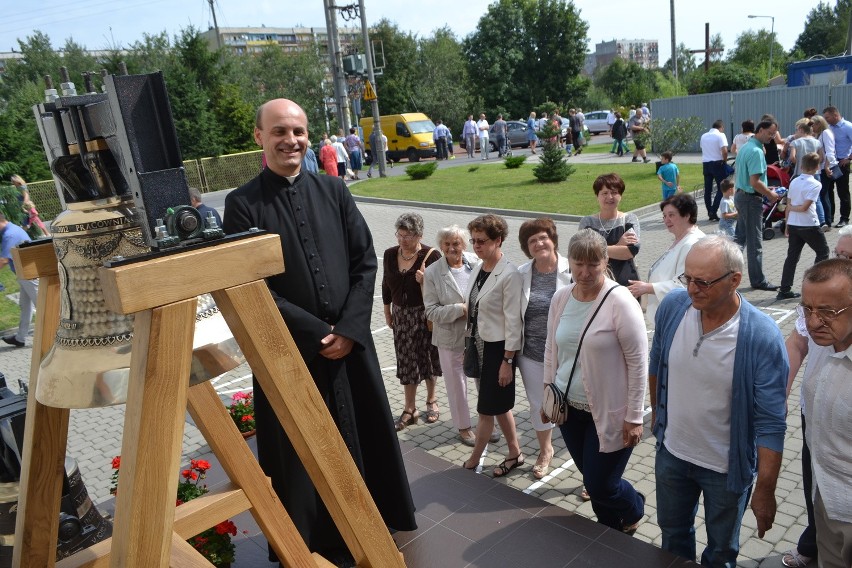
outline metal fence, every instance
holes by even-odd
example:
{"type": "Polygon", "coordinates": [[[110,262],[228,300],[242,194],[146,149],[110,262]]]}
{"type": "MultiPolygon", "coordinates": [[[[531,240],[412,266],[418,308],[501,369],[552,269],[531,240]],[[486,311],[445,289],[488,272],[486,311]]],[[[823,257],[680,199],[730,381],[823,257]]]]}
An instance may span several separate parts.
{"type": "MultiPolygon", "coordinates": [[[[189,186],[197,188],[203,193],[239,187],[254,177],[260,172],[262,150],[208,158],[197,160],[187,160],[183,162],[189,186]]],[[[54,219],[62,210],[54,180],[27,183],[31,199],[35,204],[42,219],[54,219]]]]}
{"type": "MultiPolygon", "coordinates": [[[[741,130],[741,123],[748,118],[757,123],[762,115],[769,114],[774,116],[778,122],[780,132],[785,136],[793,132],[795,122],[802,117],[805,109],[815,107],[820,113],[826,106],[835,105],[843,114],[852,115],[852,85],[813,85],[800,87],[777,87],[746,91],[728,92],[653,100],[651,109],[653,118],[667,118],[699,116],[706,128],[710,128],[715,120],[721,119],[725,122],[729,140],[741,130]]],[[[698,140],[690,151],[700,151],[698,140]]]]}

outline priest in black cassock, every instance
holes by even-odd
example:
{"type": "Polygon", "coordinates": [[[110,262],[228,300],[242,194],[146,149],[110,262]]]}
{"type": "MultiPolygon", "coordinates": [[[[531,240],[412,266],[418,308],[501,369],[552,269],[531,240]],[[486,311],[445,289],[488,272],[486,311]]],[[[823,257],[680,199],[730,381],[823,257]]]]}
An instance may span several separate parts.
{"type": "MultiPolygon", "coordinates": [[[[267,167],[255,178],[226,197],[223,228],[229,235],[255,227],[280,234],[286,271],[267,280],[273,297],[326,404],[387,526],[398,531],[415,530],[414,507],[370,329],[377,264],[371,233],[342,179],[335,176],[321,176],[300,170],[308,145],[307,116],[301,107],[289,100],[276,98],[259,107],[253,136],[265,154],[267,167]]],[[[310,549],[342,566],[350,559],[346,546],[256,380],[254,386],[259,462],[310,549]]],[[[277,560],[270,548],[270,560],[277,560]]]]}

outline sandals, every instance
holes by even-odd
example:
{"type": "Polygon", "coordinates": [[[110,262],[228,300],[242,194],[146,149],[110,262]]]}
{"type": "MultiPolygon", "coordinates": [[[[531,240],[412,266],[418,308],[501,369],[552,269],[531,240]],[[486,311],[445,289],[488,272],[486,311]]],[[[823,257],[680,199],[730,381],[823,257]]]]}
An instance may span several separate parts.
{"type": "Polygon", "coordinates": [[[438,410],[434,410],[430,407],[437,407],[437,399],[433,399],[432,401],[426,401],[427,407],[423,414],[425,423],[433,424],[439,420],[440,416],[440,412],[438,410]]]}
{"type": "Polygon", "coordinates": [[[591,497],[584,485],[581,491],[580,496],[581,500],[585,502],[591,501],[591,497]]]}
{"type": "MultiPolygon", "coordinates": [[[[538,480],[542,479],[548,474],[552,457],[546,461],[542,461],[542,463],[536,463],[532,469],[533,477],[538,480]]],[[[541,456],[539,456],[539,460],[541,460],[541,456]]]]}
{"type": "Polygon", "coordinates": [[[506,458],[496,467],[494,469],[492,473],[495,478],[506,476],[513,470],[519,466],[524,464],[524,458],[523,454],[519,454],[514,458],[506,458]]]}
{"type": "Polygon", "coordinates": [[[463,469],[472,471],[476,470],[479,464],[478,461],[471,467],[469,467],[466,465],[469,460],[465,460],[462,464],[463,469]]]}
{"type": "Polygon", "coordinates": [[[785,567],[792,568],[803,568],[809,564],[812,560],[812,558],[800,554],[797,548],[789,550],[782,556],[782,563],[785,567]]]}
{"type": "Polygon", "coordinates": [[[413,412],[405,410],[395,422],[395,430],[398,432],[405,429],[407,426],[416,424],[419,417],[419,413],[416,410],[413,412]],[[410,418],[406,418],[407,415],[410,418]]]}

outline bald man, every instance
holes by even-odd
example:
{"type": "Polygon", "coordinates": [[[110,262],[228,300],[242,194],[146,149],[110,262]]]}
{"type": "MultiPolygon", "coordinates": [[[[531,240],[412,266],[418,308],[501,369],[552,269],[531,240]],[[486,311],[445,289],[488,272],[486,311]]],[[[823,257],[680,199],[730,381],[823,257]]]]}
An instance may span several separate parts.
{"type": "MultiPolygon", "coordinates": [[[[226,197],[223,228],[229,235],[257,227],[280,235],[287,271],[267,280],[273,298],[388,527],[398,530],[415,530],[414,509],[370,328],[377,263],[371,233],[342,179],[332,176],[321,176],[302,170],[302,161],[308,146],[308,122],[304,110],[291,100],[274,99],[258,108],[254,137],[266,157],[267,167],[255,178],[226,197]]],[[[254,385],[259,461],[310,549],[340,566],[353,565],[346,546],[255,379],[254,385]]],[[[270,560],[277,560],[270,548],[270,560]]]]}

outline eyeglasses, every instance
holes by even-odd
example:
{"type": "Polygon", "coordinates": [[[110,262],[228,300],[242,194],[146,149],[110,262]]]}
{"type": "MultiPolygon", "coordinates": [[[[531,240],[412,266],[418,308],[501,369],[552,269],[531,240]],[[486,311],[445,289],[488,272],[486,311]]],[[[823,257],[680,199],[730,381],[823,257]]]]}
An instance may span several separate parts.
{"type": "Polygon", "coordinates": [[[696,279],[686,275],[683,273],[676,278],[687,288],[690,284],[694,284],[701,289],[706,289],[735,273],[730,271],[725,274],[711,281],[696,279]]]}
{"type": "Polygon", "coordinates": [[[488,238],[484,239],[482,239],[470,238],[469,241],[471,245],[480,245],[480,246],[484,245],[493,239],[488,238]]]}
{"type": "Polygon", "coordinates": [[[836,319],[844,312],[852,307],[852,305],[846,307],[838,310],[827,308],[813,308],[800,304],[796,306],[796,313],[801,317],[807,320],[811,315],[815,315],[823,324],[825,324],[836,319]]]}
{"type": "Polygon", "coordinates": [[[408,241],[417,238],[417,235],[409,234],[405,234],[405,235],[398,232],[396,232],[395,235],[397,239],[402,240],[408,241]]]}
{"type": "Polygon", "coordinates": [[[852,258],[849,254],[841,252],[835,252],[834,255],[835,258],[848,260],[852,258]]]}
{"type": "Polygon", "coordinates": [[[550,237],[546,235],[538,237],[530,237],[528,240],[528,246],[546,242],[550,240],[550,237]]]}

